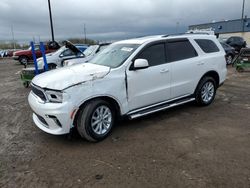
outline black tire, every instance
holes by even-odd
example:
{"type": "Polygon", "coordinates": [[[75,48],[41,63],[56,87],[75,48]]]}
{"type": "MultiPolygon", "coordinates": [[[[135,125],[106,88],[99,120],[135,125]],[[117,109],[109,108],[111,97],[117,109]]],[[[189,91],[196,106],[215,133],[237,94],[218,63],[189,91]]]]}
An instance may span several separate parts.
{"type": "Polygon", "coordinates": [[[195,99],[197,104],[201,106],[205,106],[210,105],[213,101],[215,97],[216,93],[217,87],[215,80],[211,77],[206,76],[208,77],[203,77],[199,83],[196,90],[195,95],[195,99]],[[206,86],[213,87],[210,89],[209,90],[209,95],[206,95],[205,89],[207,92],[208,90],[206,90],[206,86]],[[207,101],[206,99],[207,96],[207,101]],[[213,93],[212,91],[213,89],[213,93]]]}
{"type": "Polygon", "coordinates": [[[24,56],[20,56],[22,57],[19,57],[19,61],[21,65],[27,65],[28,63],[28,57],[24,56]]]}
{"type": "Polygon", "coordinates": [[[103,100],[99,99],[98,99],[88,102],[81,110],[80,108],[79,114],[77,118],[77,129],[80,135],[87,140],[91,142],[97,142],[102,140],[106,138],[110,133],[113,127],[115,119],[115,112],[111,105],[107,102],[103,100]],[[106,121],[104,118],[99,117],[104,120],[96,119],[94,119],[98,109],[103,108],[101,107],[105,107],[109,109],[111,120],[109,125],[108,126],[103,134],[101,132],[100,134],[96,133],[97,126],[102,127],[98,129],[100,132],[100,129],[104,128],[104,124],[100,122],[101,123],[97,123],[96,128],[93,127],[96,122],[93,123],[92,121],[106,121]]]}
{"type": "Polygon", "coordinates": [[[29,86],[29,82],[28,81],[24,81],[26,82],[23,82],[23,86],[26,88],[30,87],[29,86]]]}

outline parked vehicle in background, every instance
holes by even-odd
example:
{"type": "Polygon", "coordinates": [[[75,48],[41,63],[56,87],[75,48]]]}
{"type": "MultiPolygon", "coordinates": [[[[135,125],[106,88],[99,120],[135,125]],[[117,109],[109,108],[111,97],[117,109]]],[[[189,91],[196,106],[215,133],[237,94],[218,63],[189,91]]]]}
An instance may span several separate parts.
{"type": "Polygon", "coordinates": [[[231,36],[233,37],[229,37],[226,41],[227,44],[235,48],[235,49],[238,53],[241,49],[241,48],[245,48],[247,45],[246,41],[241,37],[237,36],[231,36]]]}
{"type": "Polygon", "coordinates": [[[220,42],[226,53],[226,54],[225,58],[226,56],[226,61],[227,65],[232,64],[233,62],[233,60],[235,56],[235,49],[229,45],[223,42],[220,42]]]}
{"type": "Polygon", "coordinates": [[[224,50],[219,42],[214,36],[208,35],[187,34],[176,36],[154,36],[134,39],[117,42],[110,45],[94,57],[90,62],[86,63],[54,70],[37,76],[32,81],[32,89],[29,95],[28,100],[33,112],[33,120],[38,127],[44,131],[51,134],[58,135],[69,133],[71,128],[75,127],[83,138],[95,142],[102,140],[110,133],[115,123],[115,119],[120,116],[127,116],[131,119],[137,118],[162,110],[193,101],[202,106],[208,105],[212,103],[215,97],[217,88],[225,82],[227,71],[224,50]]]}
{"type": "Polygon", "coordinates": [[[233,65],[237,68],[235,69],[239,72],[248,71],[250,70],[250,48],[242,48],[239,54],[234,61],[234,64],[233,65]]]}
{"type": "Polygon", "coordinates": [[[0,57],[3,57],[1,58],[6,57],[8,56],[8,51],[6,50],[0,50],[0,57]]]}
{"type": "MultiPolygon", "coordinates": [[[[63,46],[55,52],[46,55],[46,58],[49,70],[61,67],[62,65],[63,60],[78,57],[85,57],[83,53],[80,49],[84,50],[85,49],[88,47],[86,45],[82,45],[80,44],[74,45],[68,41],[64,41],[64,46],[63,46]]],[[[44,62],[42,57],[37,59],[38,67],[38,69],[44,69],[44,62]]]]}
{"type": "Polygon", "coordinates": [[[14,52],[22,50],[23,49],[11,49],[7,50],[7,57],[12,57],[14,53],[14,52]]]}
{"type": "MultiPolygon", "coordinates": [[[[30,46],[27,50],[23,50],[17,51],[13,53],[13,58],[14,60],[18,60],[20,63],[21,64],[27,64],[28,62],[33,60],[32,51],[30,46]]],[[[48,53],[54,52],[61,47],[59,45],[57,42],[49,42],[44,44],[45,46],[45,51],[46,55],[48,53]]],[[[38,44],[35,44],[35,49],[36,57],[38,58],[42,56],[42,53],[38,44]]]]}
{"type": "Polygon", "coordinates": [[[84,53],[84,57],[78,57],[71,59],[68,60],[68,59],[63,62],[63,66],[69,66],[81,63],[85,63],[91,60],[96,54],[100,52],[104,49],[109,45],[111,44],[109,43],[104,43],[102,44],[96,45],[92,45],[87,48],[83,53],[84,53]]]}

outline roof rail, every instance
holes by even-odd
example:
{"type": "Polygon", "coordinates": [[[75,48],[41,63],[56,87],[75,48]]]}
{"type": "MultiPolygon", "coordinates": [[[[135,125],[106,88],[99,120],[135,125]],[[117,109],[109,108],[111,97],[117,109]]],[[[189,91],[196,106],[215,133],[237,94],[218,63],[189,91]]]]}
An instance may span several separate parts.
{"type": "Polygon", "coordinates": [[[171,34],[163,35],[162,38],[167,38],[165,37],[173,36],[186,35],[191,35],[195,34],[200,35],[200,34],[209,35],[209,33],[199,32],[194,32],[196,33],[191,32],[189,33],[183,33],[171,34]]]}

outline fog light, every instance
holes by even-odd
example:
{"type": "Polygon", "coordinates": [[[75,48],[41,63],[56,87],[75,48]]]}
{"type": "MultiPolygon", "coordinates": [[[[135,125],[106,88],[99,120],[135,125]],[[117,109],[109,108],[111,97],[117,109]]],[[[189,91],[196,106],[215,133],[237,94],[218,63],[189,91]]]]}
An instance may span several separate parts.
{"type": "Polygon", "coordinates": [[[63,127],[62,126],[59,120],[58,120],[56,116],[50,115],[45,115],[48,117],[54,120],[54,121],[59,127],[63,127]]]}

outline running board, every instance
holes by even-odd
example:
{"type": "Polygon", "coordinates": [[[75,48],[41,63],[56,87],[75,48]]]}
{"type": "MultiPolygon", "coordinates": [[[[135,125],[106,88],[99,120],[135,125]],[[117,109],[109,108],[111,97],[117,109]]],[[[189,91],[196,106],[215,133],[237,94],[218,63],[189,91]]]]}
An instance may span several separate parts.
{"type": "Polygon", "coordinates": [[[180,100],[173,103],[168,103],[154,107],[144,110],[134,113],[128,115],[129,119],[134,119],[147,115],[163,110],[171,108],[177,106],[190,102],[194,101],[196,99],[194,98],[185,98],[187,99],[180,100]]]}

